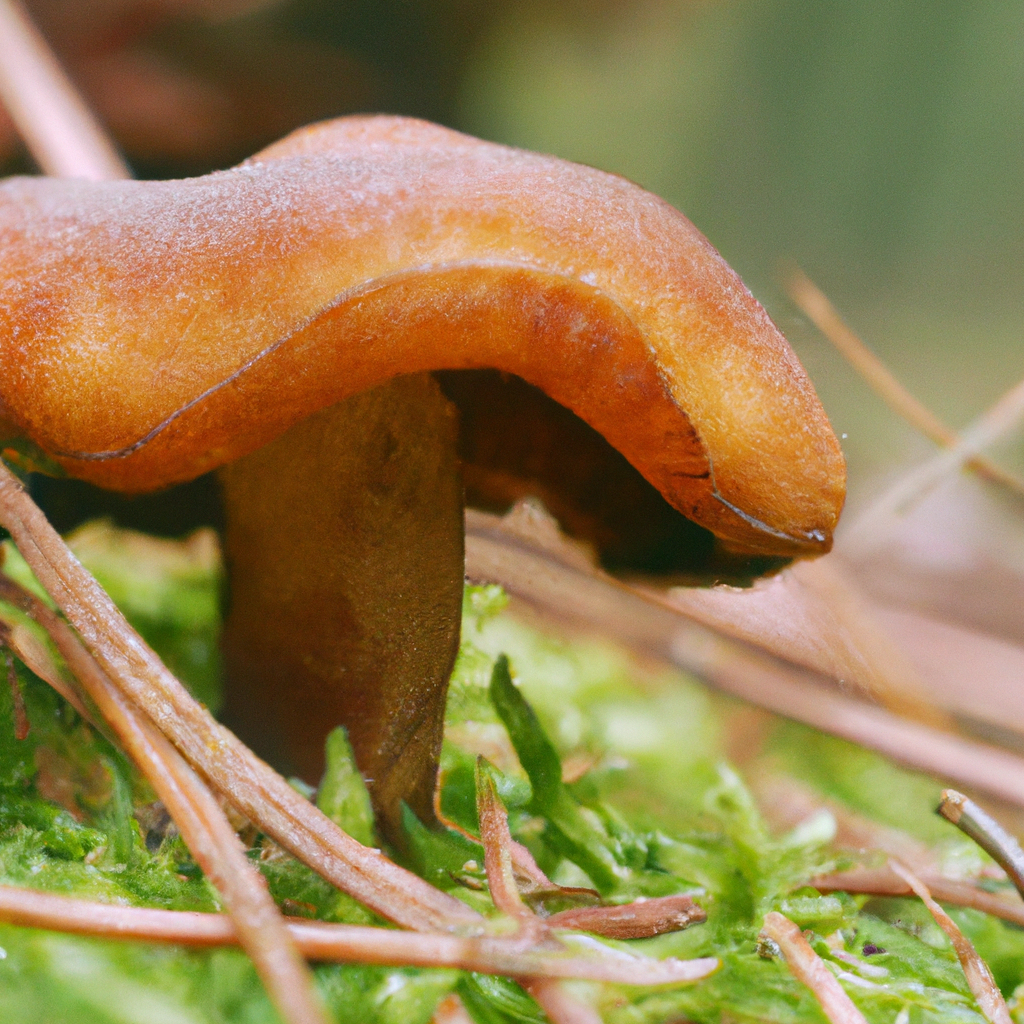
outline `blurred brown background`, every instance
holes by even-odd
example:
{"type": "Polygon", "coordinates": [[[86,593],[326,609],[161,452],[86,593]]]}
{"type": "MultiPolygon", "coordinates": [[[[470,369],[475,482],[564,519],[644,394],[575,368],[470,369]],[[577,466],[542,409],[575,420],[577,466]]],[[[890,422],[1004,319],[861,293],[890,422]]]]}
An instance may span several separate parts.
{"type": "MultiPolygon", "coordinates": [[[[914,391],[955,426],[964,425],[1024,372],[1024,59],[1024,3],[1001,0],[911,2],[894,0],[552,0],[548,2],[457,0],[35,0],[29,6],[141,176],[193,174],[234,162],[300,123],[356,111],[389,111],[420,115],[492,139],[554,153],[625,174],[685,210],[747,280],[793,342],[814,378],[850,456],[854,503],[872,478],[930,454],[931,447],[876,400],[786,299],[780,284],[779,263],[796,260],[829,294],[848,319],[914,391]]],[[[31,169],[6,125],[0,124],[0,150],[7,172],[31,169]]],[[[1017,469],[1023,452],[1012,440],[995,453],[1017,469]]]]}

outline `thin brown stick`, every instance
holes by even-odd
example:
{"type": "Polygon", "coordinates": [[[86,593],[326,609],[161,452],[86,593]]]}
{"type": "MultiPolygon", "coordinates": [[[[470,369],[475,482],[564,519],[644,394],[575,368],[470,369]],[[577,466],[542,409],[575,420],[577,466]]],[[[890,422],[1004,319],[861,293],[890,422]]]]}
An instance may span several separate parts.
{"type": "Polygon", "coordinates": [[[69,681],[49,656],[49,653],[33,634],[20,623],[13,620],[0,611],[0,629],[5,635],[5,641],[17,657],[38,677],[44,681],[63,697],[84,719],[94,726],[99,726],[85,705],[73,682],[69,681]]]}
{"type": "MultiPolygon", "coordinates": [[[[943,447],[953,447],[958,441],[957,434],[905,388],[878,357],[844,321],[823,291],[799,268],[795,268],[785,277],[785,287],[791,299],[886,403],[893,410],[935,443],[943,447]]],[[[986,479],[1024,495],[1024,481],[982,455],[975,455],[966,461],[966,466],[986,479]]]]}
{"type": "Polygon", "coordinates": [[[947,913],[933,898],[926,885],[907,868],[894,860],[890,860],[889,866],[892,871],[904,880],[925,905],[936,922],[950,939],[969,985],[981,1010],[990,1024],[1012,1024],[1008,1008],[987,964],[977,952],[973,945],[947,913]]]}
{"type": "Polygon", "coordinates": [[[570,564],[524,537],[505,530],[501,518],[476,511],[467,512],[467,578],[500,584],[525,607],[540,611],[546,622],[558,620],[608,639],[614,639],[646,655],[658,657],[691,672],[722,691],[779,714],[882,753],[907,766],[947,778],[1017,806],[1024,806],[1020,780],[1024,775],[1024,758],[999,748],[966,739],[902,719],[884,710],[836,693],[831,680],[778,659],[770,658],[753,646],[731,638],[701,624],[653,593],[632,588],[585,564],[570,564]]]}
{"type": "Polygon", "coordinates": [[[871,549],[884,535],[885,528],[892,519],[904,514],[943,480],[961,469],[971,458],[1019,425],[1024,417],[1024,380],[1021,380],[963,431],[955,444],[906,474],[862,512],[842,536],[843,549],[862,555],[871,549]]]}
{"type": "Polygon", "coordinates": [[[17,0],[0,0],[0,98],[41,169],[49,175],[102,180],[130,177],[130,172],[87,106],[82,100],[44,39],[17,0]]]}
{"type": "Polygon", "coordinates": [[[571,928],[620,940],[646,938],[681,930],[706,920],[706,912],[687,895],[675,895],[635,901],[622,905],[571,908],[544,919],[548,928],[571,928]]]}
{"type": "Polygon", "coordinates": [[[24,610],[47,631],[83,688],[113,729],[128,754],[141,769],[177,825],[190,851],[223,900],[240,940],[284,1019],[292,1024],[326,1024],[327,1019],[316,995],[312,976],[288,932],[261,875],[247,859],[241,843],[212,794],[170,743],[156,729],[111,683],[68,626],[39,599],[0,574],[0,597],[24,610]]]}
{"type": "MultiPolygon", "coordinates": [[[[314,961],[399,966],[452,968],[504,976],[526,975],[652,986],[698,981],[716,969],[718,960],[708,958],[686,961],[670,958],[659,960],[634,956],[610,949],[599,953],[589,946],[583,954],[569,950],[525,948],[517,938],[471,937],[416,933],[377,927],[347,925],[285,918],[287,928],[303,955],[314,961]]],[[[199,948],[238,945],[238,935],[230,918],[221,914],[139,908],[93,902],[32,890],[0,886],[0,921],[16,925],[112,939],[179,944],[199,948]]]]}
{"type": "MultiPolygon", "coordinates": [[[[934,897],[947,904],[975,909],[1024,928],[1024,903],[1009,894],[1003,895],[986,891],[966,882],[927,874],[922,876],[934,897]]],[[[843,892],[881,897],[906,897],[914,894],[907,882],[888,869],[855,868],[850,870],[812,879],[809,884],[822,893],[843,892]]]]}
{"type": "Polygon", "coordinates": [[[1013,883],[1020,895],[1024,898],[1024,852],[1016,838],[1011,835],[991,816],[966,796],[954,790],[945,790],[942,794],[938,812],[973,840],[999,864],[1013,883]]]}
{"type": "Polygon", "coordinates": [[[480,930],[481,918],[469,907],[349,837],[201,707],[125,620],[121,612],[78,561],[8,469],[0,464],[0,519],[44,589],[60,607],[111,681],[147,714],[200,774],[246,817],[328,881],[395,923],[423,931],[480,930]]]}
{"type": "Polygon", "coordinates": [[[480,829],[480,840],[484,848],[485,868],[491,897],[496,908],[514,918],[526,927],[540,926],[540,921],[523,901],[516,883],[511,849],[513,841],[508,827],[507,812],[500,799],[493,779],[482,758],[478,758],[476,772],[477,806],[480,829]]]}
{"type": "Polygon", "coordinates": [[[792,974],[811,991],[832,1024],[867,1024],[866,1020],[818,955],[807,942],[798,926],[779,912],[769,912],[764,919],[763,934],[776,943],[781,951],[792,974]]]}
{"type": "MultiPolygon", "coordinates": [[[[537,917],[523,901],[517,887],[513,866],[512,839],[507,820],[507,812],[498,795],[494,781],[483,758],[478,758],[476,772],[477,806],[481,837],[485,853],[485,866],[491,898],[497,908],[519,922],[521,939],[537,945],[550,935],[547,924],[537,917]]],[[[519,981],[542,1008],[553,1024],[600,1024],[600,1018],[590,1006],[581,1002],[565,990],[556,980],[534,977],[520,977],[519,981]]]]}

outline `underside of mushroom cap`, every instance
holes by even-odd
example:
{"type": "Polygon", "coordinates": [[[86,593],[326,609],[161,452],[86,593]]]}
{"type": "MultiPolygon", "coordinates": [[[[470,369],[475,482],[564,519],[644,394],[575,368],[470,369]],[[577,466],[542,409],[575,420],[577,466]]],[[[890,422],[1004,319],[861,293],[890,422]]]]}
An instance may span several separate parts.
{"type": "Polygon", "coordinates": [[[98,183],[15,178],[0,186],[0,405],[9,419],[75,476],[123,491],[146,491],[189,479],[260,447],[311,413],[399,375],[437,369],[497,368],[529,380],[603,434],[674,506],[742,551],[795,556],[827,550],[844,497],[845,468],[838,444],[802,367],[765,312],[706,240],[681,213],[624,179],[559,160],[485,143],[426,123],[400,118],[349,118],[302,130],[235,169],[187,181],[98,183]]]}

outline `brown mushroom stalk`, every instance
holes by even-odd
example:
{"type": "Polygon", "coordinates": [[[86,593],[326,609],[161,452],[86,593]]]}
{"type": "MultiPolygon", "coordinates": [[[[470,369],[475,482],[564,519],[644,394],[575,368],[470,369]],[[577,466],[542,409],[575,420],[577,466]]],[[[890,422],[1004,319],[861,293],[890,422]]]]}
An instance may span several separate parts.
{"type": "Polygon", "coordinates": [[[436,763],[440,752],[447,681],[458,649],[464,577],[463,498],[455,446],[456,419],[451,408],[428,373],[401,378],[312,415],[263,448],[221,470],[226,517],[225,552],[231,585],[224,641],[228,680],[224,720],[266,757],[315,782],[321,775],[326,734],[339,723],[347,728],[361,772],[368,781],[382,832],[400,844],[402,800],[424,821],[432,821],[436,763]]]}

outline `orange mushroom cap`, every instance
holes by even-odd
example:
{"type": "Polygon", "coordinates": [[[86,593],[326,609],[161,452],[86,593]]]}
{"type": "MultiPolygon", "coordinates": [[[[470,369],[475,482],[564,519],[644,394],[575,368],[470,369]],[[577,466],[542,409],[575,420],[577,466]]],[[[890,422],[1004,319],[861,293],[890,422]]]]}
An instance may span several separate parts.
{"type": "Polygon", "coordinates": [[[495,145],[413,119],[345,118],[298,131],[236,168],[197,179],[163,182],[86,182],[19,177],[0,186],[0,414],[77,477],[123,491],[145,491],[187,480],[260,447],[311,413],[401,374],[437,369],[498,368],[534,383],[605,436],[679,510],[741,550],[778,556],[827,551],[846,491],[844,458],[812,387],[788,344],[760,306],[700,232],[679,211],[622,178],[560,160],[495,145]]]}

